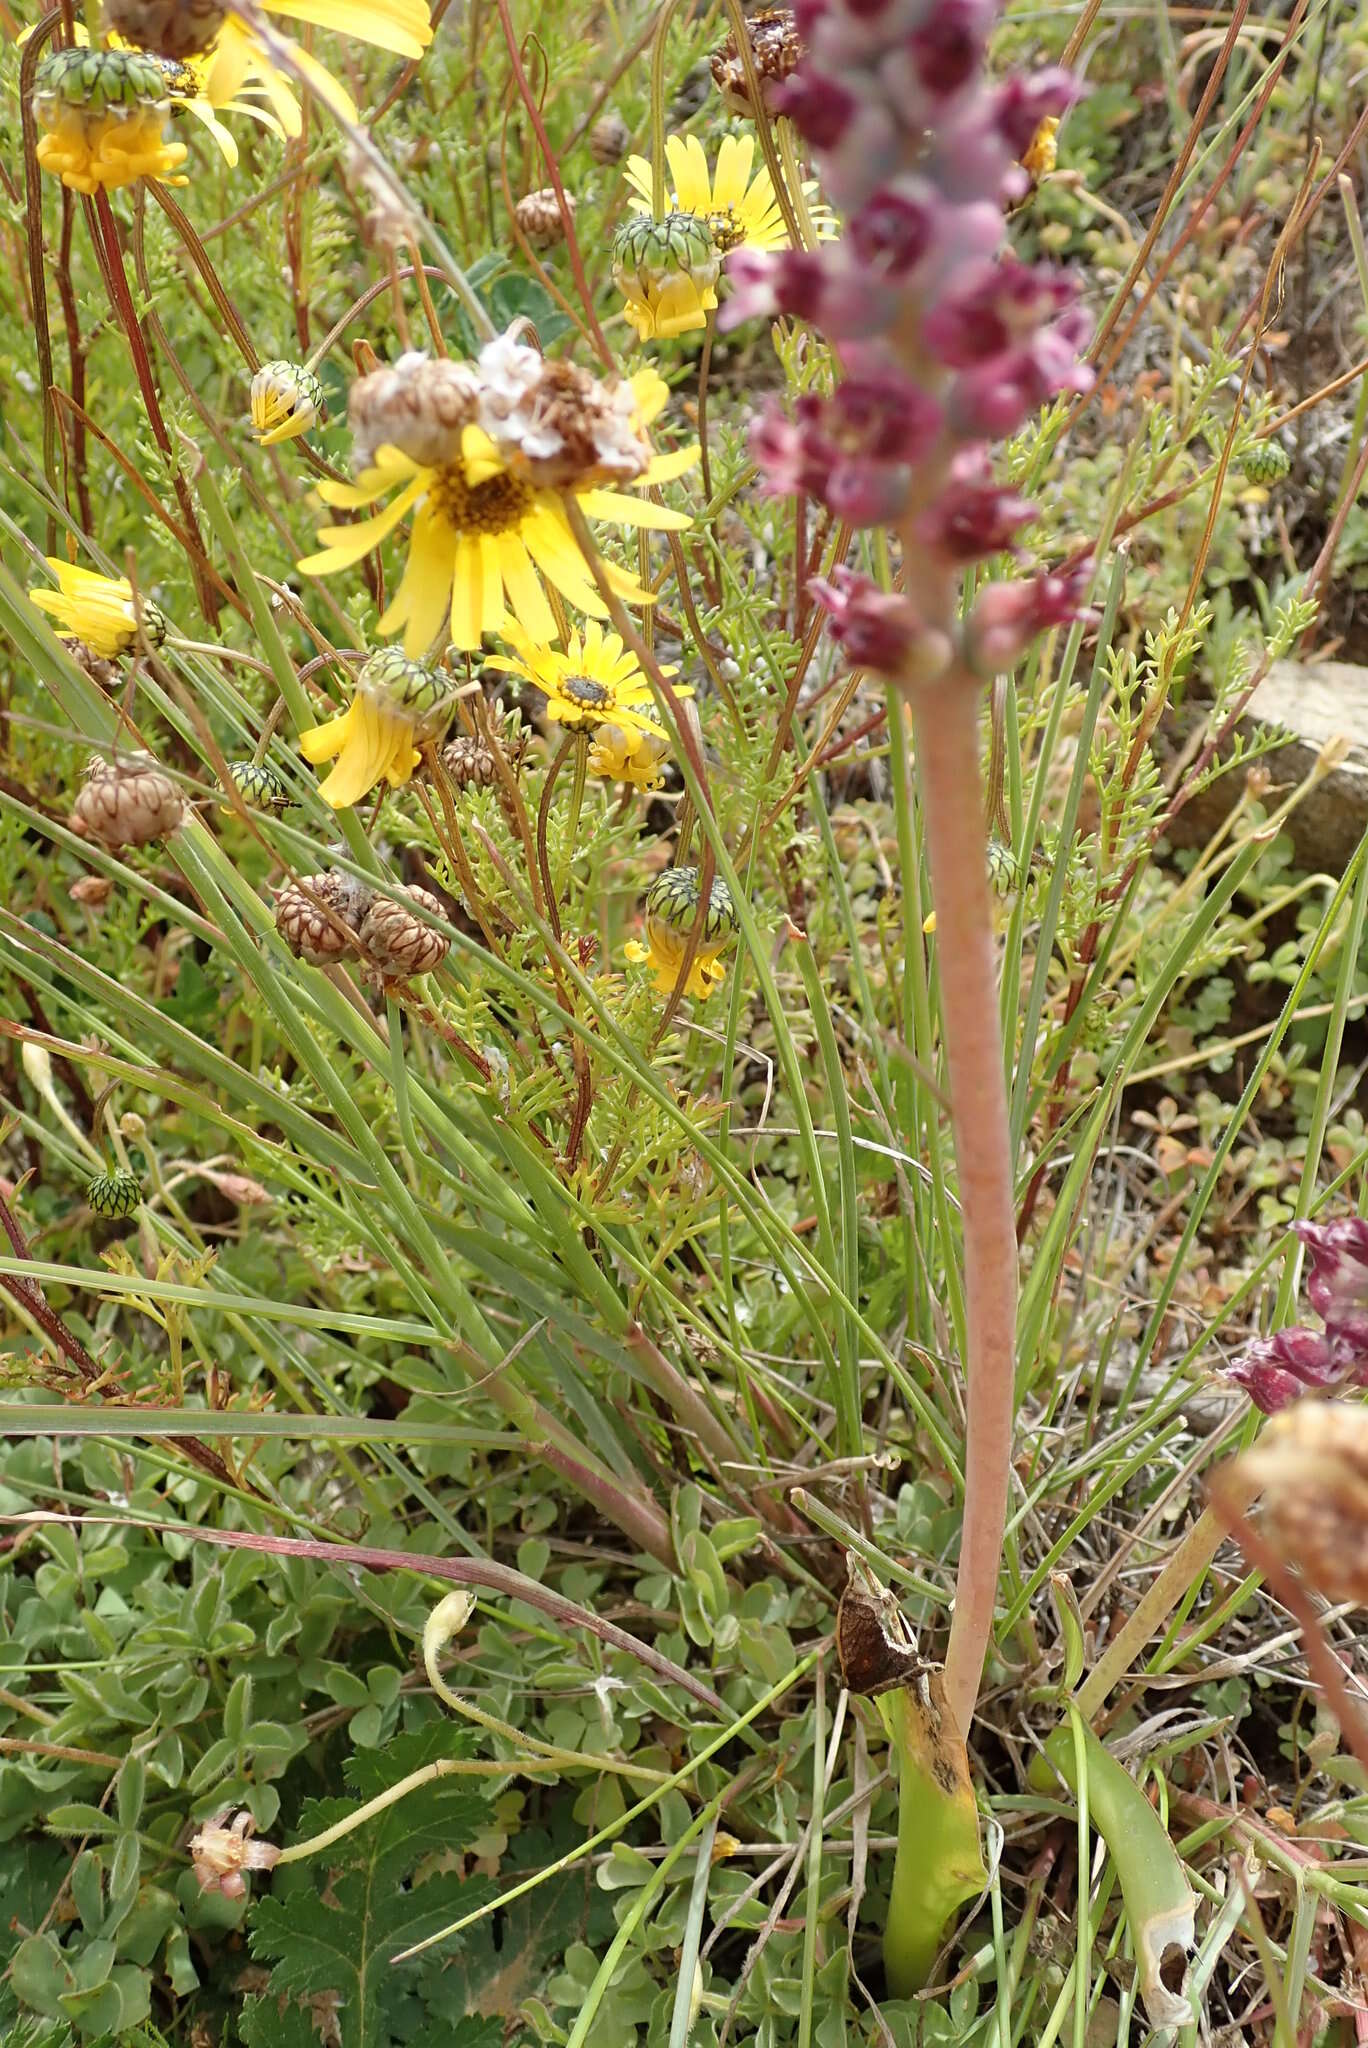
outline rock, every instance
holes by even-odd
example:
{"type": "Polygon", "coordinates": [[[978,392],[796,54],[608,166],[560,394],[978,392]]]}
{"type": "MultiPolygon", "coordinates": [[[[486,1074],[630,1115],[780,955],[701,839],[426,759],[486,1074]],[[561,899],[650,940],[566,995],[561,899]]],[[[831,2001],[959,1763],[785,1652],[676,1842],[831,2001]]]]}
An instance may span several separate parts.
{"type": "MultiPolygon", "coordinates": [[[[1325,759],[1328,771],[1303,797],[1283,827],[1293,841],[1299,867],[1338,875],[1348,863],[1368,822],[1368,667],[1338,662],[1306,664],[1289,660],[1276,663],[1257,688],[1240,724],[1248,739],[1271,726],[1284,728],[1288,742],[1261,756],[1256,766],[1270,776],[1269,807],[1325,759]]],[[[1183,808],[1167,838],[1183,846],[1205,842],[1237,801],[1244,781],[1238,768],[1216,782],[1183,808]]],[[[1166,771],[1188,747],[1192,715],[1174,721],[1157,743],[1166,771]]]]}

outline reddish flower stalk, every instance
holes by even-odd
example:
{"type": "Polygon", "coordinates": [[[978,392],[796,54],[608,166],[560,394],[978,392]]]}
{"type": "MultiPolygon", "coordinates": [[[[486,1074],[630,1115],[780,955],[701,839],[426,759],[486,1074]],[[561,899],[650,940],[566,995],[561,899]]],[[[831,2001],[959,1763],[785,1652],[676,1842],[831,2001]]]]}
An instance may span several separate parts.
{"type": "Polygon", "coordinates": [[[810,585],[852,666],[882,673],[910,704],[938,924],[940,987],[964,1240],[967,1409],[965,1526],[946,1674],[947,1701],[962,1730],[971,1716],[991,1631],[1006,1509],[1014,1402],[1017,1269],[1010,1144],[979,758],[980,697],[985,680],[1013,667],[1038,633],[1081,616],[1092,564],[984,584],[963,621],[957,598],[966,566],[1012,551],[1034,508],[994,476],[989,443],[1016,432],[1057,392],[1086,392],[1092,378],[1078,357],[1090,331],[1071,276],[1047,264],[1027,265],[1004,248],[1004,207],[1030,185],[1018,162],[1043,118],[1058,116],[1077,95],[1065,72],[987,82],[983,50],[999,0],[796,0],[805,56],[774,96],[812,146],[847,230],[817,250],[736,251],[726,270],[733,290],[720,324],[778,312],[824,329],[842,374],[832,395],[804,394],[790,414],[772,404],[754,425],[752,447],[771,491],[811,495],[848,528],[895,528],[901,545],[901,590],[888,590],[842,567],[810,585]]]}

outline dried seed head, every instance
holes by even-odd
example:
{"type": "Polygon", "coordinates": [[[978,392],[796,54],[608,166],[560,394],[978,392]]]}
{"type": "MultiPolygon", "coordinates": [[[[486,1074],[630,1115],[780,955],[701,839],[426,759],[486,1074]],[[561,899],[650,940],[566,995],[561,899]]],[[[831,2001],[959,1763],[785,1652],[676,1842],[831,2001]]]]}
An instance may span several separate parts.
{"type": "Polygon", "coordinates": [[[347,406],[357,466],[367,468],[381,445],[392,445],[421,465],[437,465],[459,456],[464,428],[475,421],[480,392],[480,381],[472,365],[410,352],[392,366],[375,370],[352,385],[347,406]]]}
{"type": "Polygon", "coordinates": [[[214,0],[105,0],[104,14],[107,27],[139,48],[180,62],[207,51],[222,26],[227,11],[214,0]]]}
{"type": "MultiPolygon", "coordinates": [[[[745,23],[755,69],[760,81],[765,108],[771,116],[777,111],[772,90],[794,70],[802,53],[794,13],[788,8],[764,8],[751,15],[745,23]]],[[[710,59],[713,80],[730,111],[751,117],[753,111],[745,71],[733,31],[710,59]]]]}
{"type": "Polygon", "coordinates": [[[495,782],[497,770],[493,752],[482,739],[462,734],[443,748],[441,756],[443,766],[453,785],[460,791],[473,787],[489,787],[495,782]]]}
{"type": "Polygon", "coordinates": [[[1236,1470],[1263,1489],[1262,1530],[1278,1554],[1329,1600],[1368,1605],[1368,1408],[1356,1403],[1300,1400],[1270,1420],[1252,1449],[1236,1462],[1236,1470]]]}
{"type": "Polygon", "coordinates": [[[185,806],[173,781],[158,768],[150,755],[139,754],[111,763],[93,755],[87,765],[87,779],[73,806],[71,824],[78,834],[96,839],[112,852],[127,846],[140,846],[167,836],[180,824],[185,806]]]}
{"type": "Polygon", "coordinates": [[[433,916],[446,920],[445,906],[430,892],[415,886],[404,888],[402,900],[376,896],[360,929],[361,945],[383,980],[404,981],[432,970],[445,958],[450,944],[445,935],[413,915],[407,904],[416,903],[433,916]]]}
{"type": "Polygon", "coordinates": [[[539,488],[578,490],[631,481],[643,474],[650,462],[650,448],[634,423],[641,402],[630,381],[603,382],[571,362],[545,359],[538,350],[505,334],[484,346],[477,361],[481,385],[479,422],[514,468],[539,488]]]}
{"type": "Polygon", "coordinates": [[[91,874],[79,877],[71,884],[67,892],[70,898],[93,913],[103,909],[113,890],[112,877],[91,874]]]}
{"type": "Polygon", "coordinates": [[[356,950],[356,938],[373,900],[373,891],[354,877],[333,870],[301,878],[300,884],[287,884],[276,897],[275,921],[278,932],[293,955],[311,965],[329,965],[356,950]]]}
{"type": "Polygon", "coordinates": [[[141,1189],[137,1176],[127,1169],[117,1168],[97,1176],[88,1183],[87,1198],[90,1207],[99,1215],[111,1218],[128,1217],[141,1203],[141,1189]]]}
{"type": "Polygon", "coordinates": [[[245,805],[278,814],[293,805],[287,785],[279,773],[264,763],[244,762],[229,762],[228,769],[232,784],[245,805]]]}
{"type": "Polygon", "coordinates": [[[598,163],[606,165],[618,162],[626,152],[630,139],[630,132],[626,123],[617,112],[609,110],[594,123],[589,135],[590,152],[598,163]]]}
{"type": "Polygon", "coordinates": [[[95,653],[84,640],[71,636],[60,636],[60,643],[70,657],[100,688],[112,691],[119,681],[119,672],[112,662],[95,653]]]}
{"type": "MultiPolygon", "coordinates": [[[[547,249],[564,238],[564,224],[554,187],[544,187],[529,193],[517,202],[515,209],[517,224],[534,249],[547,249]]],[[[573,219],[576,205],[575,196],[566,192],[566,205],[573,219]]]]}

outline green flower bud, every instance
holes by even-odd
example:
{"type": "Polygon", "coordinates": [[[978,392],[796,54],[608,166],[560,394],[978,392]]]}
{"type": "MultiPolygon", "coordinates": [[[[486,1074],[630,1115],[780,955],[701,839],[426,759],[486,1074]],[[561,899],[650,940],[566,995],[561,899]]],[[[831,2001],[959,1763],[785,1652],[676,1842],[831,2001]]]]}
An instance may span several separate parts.
{"type": "Polygon", "coordinates": [[[100,1174],[90,1181],[87,1191],[88,1205],[99,1215],[111,1218],[126,1217],[139,1207],[141,1200],[141,1189],[137,1176],[127,1169],[117,1168],[110,1172],[100,1174]]]}
{"type": "Polygon", "coordinates": [[[432,737],[442,730],[448,721],[455,693],[451,674],[405,655],[395,646],[373,654],[359,673],[356,692],[371,694],[392,711],[402,711],[415,721],[416,736],[432,737]]]}
{"type": "MultiPolygon", "coordinates": [[[[655,879],[644,898],[647,920],[657,920],[672,931],[686,937],[692,930],[700,899],[699,869],[692,866],[668,868],[655,879]]],[[[731,893],[721,878],[713,878],[708,911],[700,937],[702,944],[721,945],[737,931],[738,921],[731,893]]]]}
{"type": "Polygon", "coordinates": [[[1279,481],[1287,475],[1290,467],[1290,458],[1282,443],[1271,437],[1255,442],[1246,452],[1242,461],[1242,472],[1246,480],[1257,485],[1267,485],[1279,481]]]}
{"type": "Polygon", "coordinates": [[[39,63],[35,78],[35,96],[98,112],[156,104],[167,98],[168,81],[158,60],[138,50],[99,50],[72,48],[51,53],[39,63]]]}
{"type": "Polygon", "coordinates": [[[615,285],[627,296],[643,301],[674,277],[687,276],[700,291],[715,285],[722,260],[707,221],[699,215],[678,210],[657,220],[641,214],[622,223],[611,246],[615,285]]]}
{"type": "Polygon", "coordinates": [[[277,771],[263,763],[243,762],[230,762],[228,766],[231,779],[244,803],[251,807],[278,813],[291,806],[293,801],[284,780],[277,771]]]}
{"type": "Polygon", "coordinates": [[[997,896],[1008,897],[1020,888],[1022,876],[1022,866],[1014,851],[1010,846],[998,841],[989,841],[987,853],[987,862],[990,885],[997,896]]]}
{"type": "Polygon", "coordinates": [[[253,374],[250,395],[252,425],[263,445],[269,446],[304,433],[327,415],[320,380],[305,366],[281,359],[265,363],[253,374]]]}

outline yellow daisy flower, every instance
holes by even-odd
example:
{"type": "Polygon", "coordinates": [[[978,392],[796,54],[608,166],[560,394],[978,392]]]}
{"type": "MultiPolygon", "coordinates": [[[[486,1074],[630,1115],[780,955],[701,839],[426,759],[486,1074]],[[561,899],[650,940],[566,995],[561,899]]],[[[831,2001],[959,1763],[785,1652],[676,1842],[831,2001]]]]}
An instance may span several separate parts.
{"type": "MultiPolygon", "coordinates": [[[[490,667],[521,676],[546,696],[545,716],[571,731],[584,732],[602,727],[610,721],[625,734],[643,740],[657,732],[650,715],[651,689],[635,658],[618,635],[591,621],[581,633],[573,630],[564,651],[548,645],[534,645],[515,635],[508,635],[517,657],[491,656],[487,662],[490,667]]],[[[668,675],[676,672],[672,666],[661,671],[668,675]]],[[[686,686],[678,695],[693,694],[686,686]]]]}
{"type": "Polygon", "coordinates": [[[166,141],[168,97],[164,75],[156,61],[134,51],[94,51],[77,47],[49,53],[39,63],[35,78],[34,109],[40,133],[36,153],[40,166],[70,188],[87,196],[136,183],[142,178],[171,179],[189,155],[185,145],[166,141]]]}
{"type": "Polygon", "coordinates": [[[45,558],[58,583],[58,590],[39,588],[29,593],[32,604],[56,620],[63,630],[86,644],[95,655],[109,660],[132,651],[139,642],[139,611],[142,639],[153,648],[161,645],[167,634],[166,620],[157,606],[141,596],[135,607],[133,588],[127,579],[108,578],[58,558],[45,558]]]}
{"type": "MultiPolygon", "coordinates": [[[[534,484],[513,468],[485,430],[470,423],[461,432],[459,454],[438,464],[423,465],[391,445],[381,445],[355,485],[324,481],[318,493],[332,507],[359,509],[388,497],[384,509],[353,524],[321,528],[322,550],[296,565],[307,575],[324,575],[352,566],[379,545],[409,511],[415,513],[406,568],[397,593],[379,622],[381,633],[401,633],[408,654],[424,654],[449,624],[449,640],[462,651],[478,652],[485,634],[502,632],[511,621],[533,643],[549,644],[559,636],[559,625],[543,587],[543,578],[578,610],[598,619],[607,614],[569,525],[560,492],[534,484]]],[[[640,528],[678,531],[690,525],[689,515],[609,489],[591,488],[573,492],[584,515],[640,528]]],[[[654,458],[636,481],[641,487],[675,478],[697,460],[697,445],[654,458]]],[[[637,605],[652,602],[652,595],[610,563],[604,572],[617,595],[637,605]]]]}
{"type": "MultiPolygon", "coordinates": [[[[668,205],[706,221],[717,249],[724,255],[741,246],[767,252],[787,247],[789,238],[768,170],[763,164],[751,177],[756,141],[752,135],[725,137],[719,147],[715,172],[710,172],[707,156],[698,137],[673,135],[666,139],[665,150],[673,185],[668,205]]],[[[653,169],[648,159],[635,154],[627,159],[626,178],[638,196],[632,203],[636,213],[651,213],[653,169]]]]}
{"type": "Polygon", "coordinates": [[[344,809],[362,800],[383,778],[394,788],[406,783],[421,760],[421,743],[439,737],[449,718],[455,693],[450,676],[391,648],[380,651],[365,664],[357,678],[352,701],[347,711],[299,735],[299,749],[313,765],[332,759],[336,764],[318,792],[333,809],[344,809]]]}
{"type": "MultiPolygon", "coordinates": [[[[645,899],[645,945],[629,940],[623,950],[629,960],[650,965],[657,990],[666,995],[673,993],[698,914],[700,899],[699,870],[695,867],[676,867],[663,871],[650,886],[645,899]]],[[[683,993],[705,1000],[726,976],[720,957],[739,927],[730,891],[720,878],[714,878],[707,912],[683,993]]]]}

